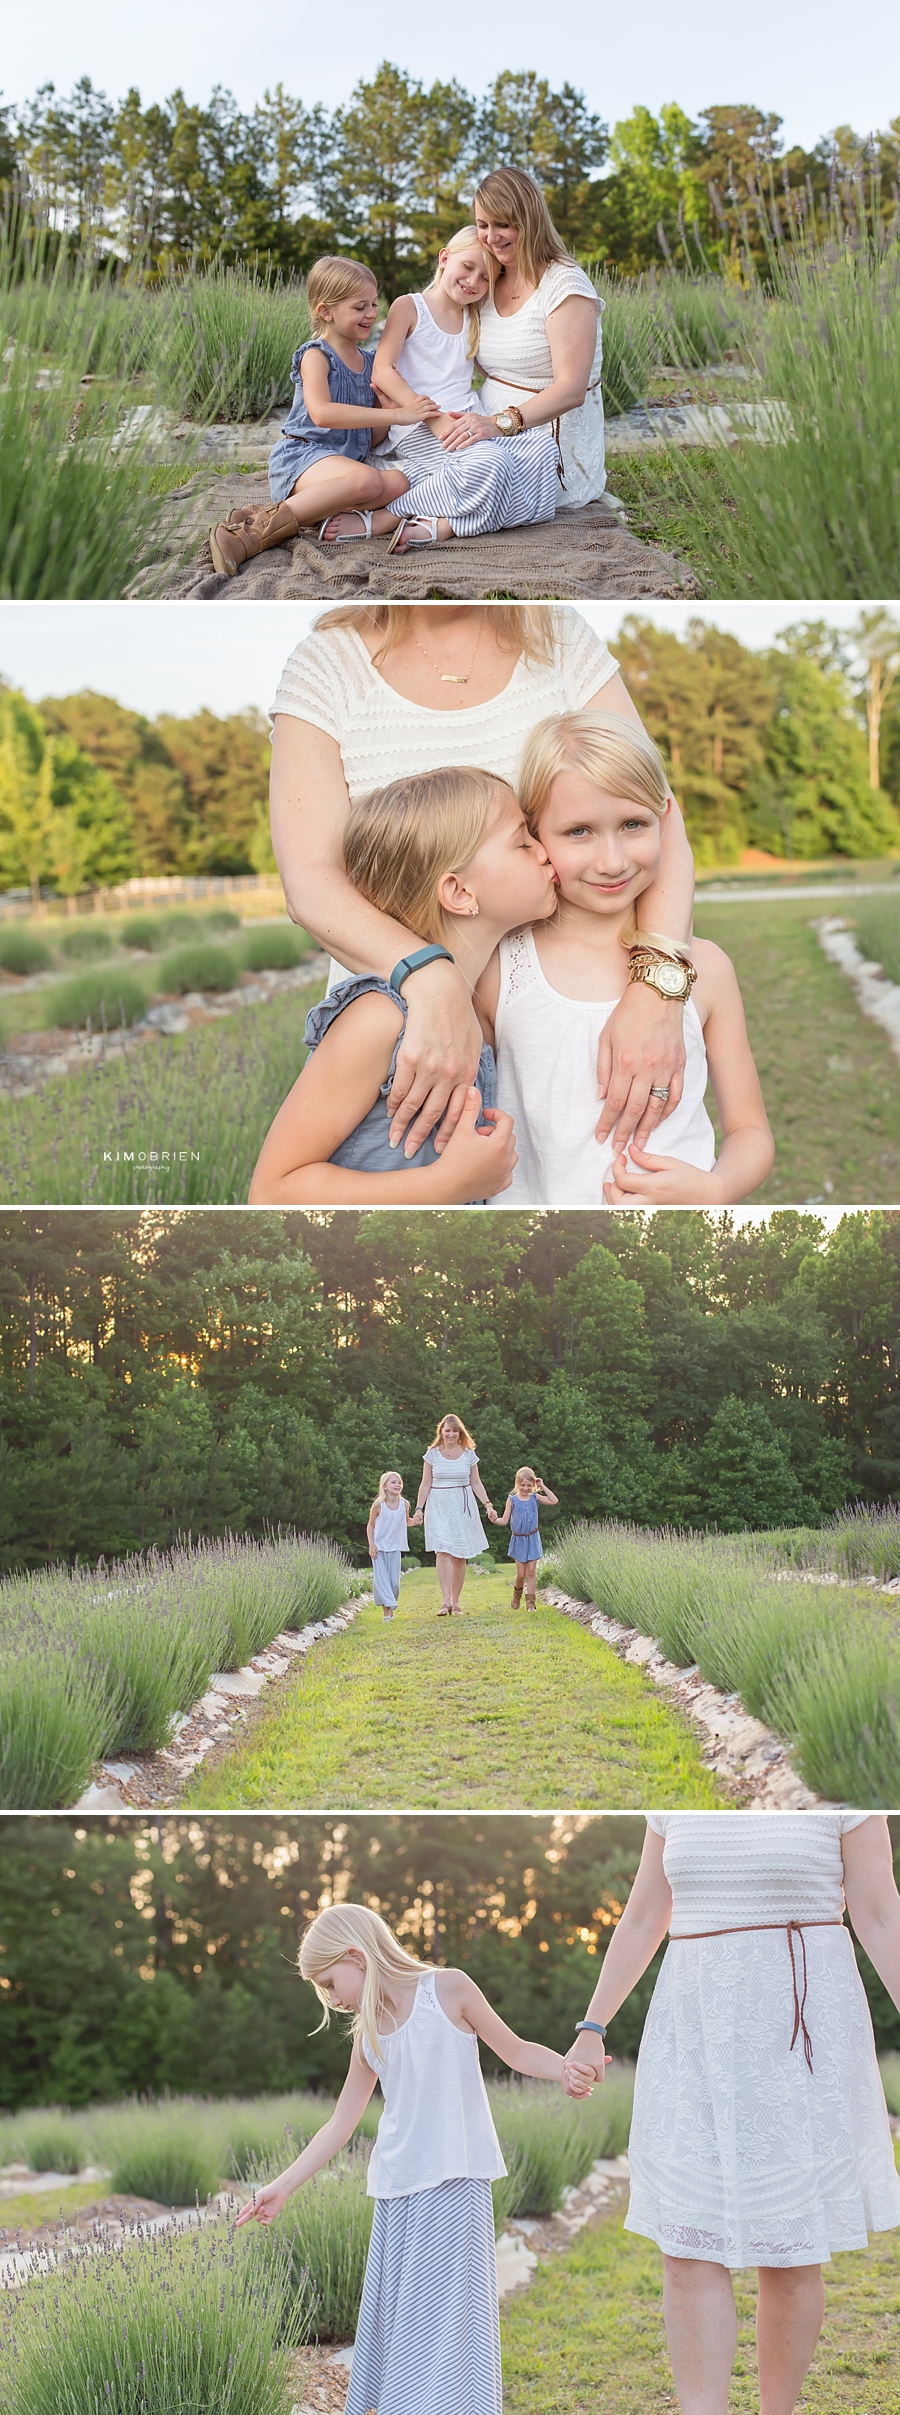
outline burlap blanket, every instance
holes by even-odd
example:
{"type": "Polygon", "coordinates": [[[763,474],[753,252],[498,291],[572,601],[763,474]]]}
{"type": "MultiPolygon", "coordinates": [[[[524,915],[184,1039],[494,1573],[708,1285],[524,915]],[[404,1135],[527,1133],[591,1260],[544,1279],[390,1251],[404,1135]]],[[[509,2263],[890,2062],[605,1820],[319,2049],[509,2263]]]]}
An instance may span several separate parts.
{"type": "Polygon", "coordinates": [[[161,512],[160,538],[153,565],[136,581],[131,593],[205,600],[375,599],[417,601],[429,598],[479,599],[691,598],[701,592],[689,567],[661,549],[640,543],[604,501],[560,513],[553,522],[517,528],[388,557],[386,538],[323,548],[311,533],[261,555],[230,580],[214,572],[206,538],[210,522],[224,518],[235,504],[268,501],[267,476],[259,473],[200,479],[168,499],[161,512]]]}

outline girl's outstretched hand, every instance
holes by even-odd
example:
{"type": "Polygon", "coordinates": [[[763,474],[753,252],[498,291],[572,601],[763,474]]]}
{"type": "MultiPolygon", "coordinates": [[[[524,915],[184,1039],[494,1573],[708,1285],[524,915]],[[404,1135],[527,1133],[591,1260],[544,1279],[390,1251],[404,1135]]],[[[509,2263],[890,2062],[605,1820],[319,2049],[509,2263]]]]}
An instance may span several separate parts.
{"type": "Polygon", "coordinates": [[[255,2191],[251,2203],[244,2207],[237,2218],[235,2227],[240,2227],[254,2220],[267,2227],[283,2212],[291,2192],[284,2185],[283,2181],[277,2179],[255,2191]]]}

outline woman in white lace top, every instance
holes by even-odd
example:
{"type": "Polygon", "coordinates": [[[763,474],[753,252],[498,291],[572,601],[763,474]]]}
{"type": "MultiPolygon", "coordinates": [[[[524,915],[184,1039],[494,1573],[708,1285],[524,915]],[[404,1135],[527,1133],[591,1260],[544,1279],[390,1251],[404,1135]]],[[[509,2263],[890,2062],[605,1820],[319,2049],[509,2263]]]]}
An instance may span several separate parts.
{"type": "Polygon", "coordinates": [[[606,2027],[668,1933],[670,1940],[648,2015],[637,2068],[631,2142],[631,2198],[626,2227],[654,2240],[663,2252],[665,2327],[682,2415],[726,2415],[737,2338],[731,2270],[756,2265],[759,2276],[757,2331],[761,2415],[791,2415],[813,2356],[825,2309],[821,2265],[841,2250],[866,2248],[868,2232],[900,2227],[900,2189],[868,2007],[843,1909],[893,2001],[900,2006],[900,1913],[886,1819],[879,1815],[826,1810],[795,1813],[651,1813],[641,1865],[570,2060],[576,2093],[587,2062],[603,2078],[606,2027]]]}
{"type": "Polygon", "coordinates": [[[492,295],[481,304],[478,364],[486,376],[479,398],[482,418],[463,412],[444,447],[472,445],[494,430],[493,415],[511,413],[523,431],[550,423],[556,435],[559,454],[559,507],[581,506],[599,497],[605,488],[604,424],[601,388],[601,316],[603,304],[588,276],[566,251],[535,180],[515,168],[503,168],[486,177],[475,195],[473,213],[479,240],[497,265],[492,295]]]}

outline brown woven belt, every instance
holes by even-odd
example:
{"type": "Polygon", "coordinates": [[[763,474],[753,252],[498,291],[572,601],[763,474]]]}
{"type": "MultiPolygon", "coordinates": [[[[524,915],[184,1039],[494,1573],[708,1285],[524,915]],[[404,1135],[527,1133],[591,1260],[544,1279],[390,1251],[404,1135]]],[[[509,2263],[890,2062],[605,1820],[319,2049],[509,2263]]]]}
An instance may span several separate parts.
{"type": "Polygon", "coordinates": [[[784,1931],[787,1935],[791,1965],[794,2009],[794,2023],[789,2050],[794,2048],[798,2035],[802,2035],[804,2056],[809,2072],[813,2071],[812,2046],[805,2018],[808,1984],[807,1960],[804,1933],[805,1928],[828,1926],[845,1927],[841,1918],[800,1922],[793,1920],[783,1923],[756,1923],[708,1932],[680,1933],[669,1937],[669,1944],[725,1935],[784,1931]],[[795,1934],[799,1938],[802,1975],[802,1996],[798,1991],[794,1941],[795,1934]]]}

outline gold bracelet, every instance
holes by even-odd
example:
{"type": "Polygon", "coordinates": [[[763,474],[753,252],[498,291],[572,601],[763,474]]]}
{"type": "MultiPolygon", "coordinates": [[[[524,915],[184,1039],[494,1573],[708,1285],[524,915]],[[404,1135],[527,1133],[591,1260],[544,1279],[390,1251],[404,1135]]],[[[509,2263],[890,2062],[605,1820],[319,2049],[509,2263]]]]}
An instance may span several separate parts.
{"type": "Polygon", "coordinates": [[[664,935],[639,929],[636,938],[628,941],[629,953],[634,946],[647,948],[657,955],[677,962],[690,961],[690,943],[675,942],[664,935]]]}

